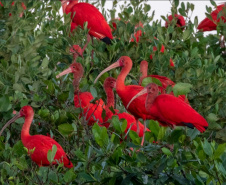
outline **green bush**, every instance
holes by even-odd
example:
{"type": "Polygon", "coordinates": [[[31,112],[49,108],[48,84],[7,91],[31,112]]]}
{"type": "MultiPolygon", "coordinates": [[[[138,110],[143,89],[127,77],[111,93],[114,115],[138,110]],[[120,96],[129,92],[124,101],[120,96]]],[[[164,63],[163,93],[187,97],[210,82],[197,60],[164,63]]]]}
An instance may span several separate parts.
{"type": "MultiPolygon", "coordinates": [[[[74,165],[74,169],[66,169],[61,166],[39,167],[30,159],[20,139],[20,132],[24,119],[19,119],[0,136],[0,184],[226,184],[226,178],[226,82],[225,48],[221,48],[219,44],[220,35],[226,32],[220,26],[216,34],[210,34],[206,36],[201,32],[197,32],[198,18],[191,20],[190,16],[195,7],[192,3],[175,0],[172,4],[172,13],[179,13],[185,17],[187,24],[184,30],[172,25],[167,28],[161,26],[161,21],[165,21],[168,15],[163,15],[163,20],[152,21],[154,16],[150,6],[143,0],[130,2],[122,6],[119,15],[115,15],[118,1],[113,2],[113,10],[108,11],[103,8],[106,1],[91,2],[100,8],[108,20],[118,17],[122,20],[117,21],[117,29],[113,33],[114,39],[111,45],[106,45],[96,39],[86,49],[83,58],[79,57],[76,61],[83,64],[85,72],[84,77],[80,83],[80,91],[91,91],[98,98],[107,99],[102,87],[103,82],[107,75],[101,78],[95,87],[93,83],[98,73],[122,56],[129,56],[133,62],[133,68],[126,80],[126,84],[137,84],[139,77],[139,62],[146,59],[149,63],[149,74],[156,74],[168,77],[176,83],[184,83],[180,88],[186,93],[192,107],[207,119],[209,127],[205,133],[201,134],[196,130],[180,127],[173,129],[160,127],[158,123],[152,120],[148,121],[148,127],[152,132],[146,134],[144,147],[139,145],[141,139],[131,130],[127,136],[123,132],[125,123],[116,117],[112,119],[110,128],[100,127],[96,124],[92,127],[82,127],[82,120],[79,116],[81,111],[73,107],[73,97],[72,74],[57,80],[55,76],[70,65],[74,59],[68,50],[74,43],[83,46],[86,42],[87,29],[83,30],[79,28],[70,37],[70,15],[60,15],[61,1],[17,0],[12,7],[12,0],[1,0],[4,7],[0,6],[0,128],[12,117],[13,110],[19,111],[22,106],[31,105],[34,109],[35,115],[30,134],[50,134],[55,140],[61,144],[70,157],[74,165]],[[139,43],[129,41],[139,20],[143,23],[142,34],[139,43]],[[153,45],[158,48],[151,61],[149,57],[153,52],[153,45]],[[169,63],[171,57],[175,64],[175,68],[170,68],[169,63]],[[165,53],[160,52],[162,43],[165,47],[165,53]],[[27,9],[23,10],[21,2],[25,3],[27,9]],[[24,12],[23,18],[19,17],[20,12],[24,12]],[[94,52],[93,61],[91,57],[92,49],[94,52]],[[152,12],[151,16],[147,15],[152,12]]],[[[121,111],[126,111],[118,97],[116,107],[121,111]]],[[[110,71],[109,75],[116,77],[120,73],[120,69],[110,71]]],[[[208,13],[212,10],[207,7],[208,13]]]]}

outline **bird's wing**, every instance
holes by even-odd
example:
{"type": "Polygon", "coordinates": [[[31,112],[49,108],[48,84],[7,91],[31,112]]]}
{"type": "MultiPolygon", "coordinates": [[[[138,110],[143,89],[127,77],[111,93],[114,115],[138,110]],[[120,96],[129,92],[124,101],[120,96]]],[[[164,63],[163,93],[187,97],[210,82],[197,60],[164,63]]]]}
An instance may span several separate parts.
{"type": "Polygon", "coordinates": [[[154,105],[154,109],[156,116],[162,120],[163,122],[167,122],[171,124],[178,125],[182,125],[191,124],[199,130],[204,132],[203,127],[208,127],[208,124],[204,118],[196,111],[189,105],[184,102],[178,98],[175,97],[171,95],[161,95],[156,98],[156,99],[153,104],[154,105]]]}
{"type": "Polygon", "coordinates": [[[77,12],[76,13],[73,19],[73,22],[82,27],[83,27],[84,22],[88,21],[88,28],[98,33],[102,34],[111,39],[113,39],[113,38],[110,27],[106,21],[104,17],[95,6],[92,5],[87,3],[77,3],[72,9],[73,12],[77,12]]]}

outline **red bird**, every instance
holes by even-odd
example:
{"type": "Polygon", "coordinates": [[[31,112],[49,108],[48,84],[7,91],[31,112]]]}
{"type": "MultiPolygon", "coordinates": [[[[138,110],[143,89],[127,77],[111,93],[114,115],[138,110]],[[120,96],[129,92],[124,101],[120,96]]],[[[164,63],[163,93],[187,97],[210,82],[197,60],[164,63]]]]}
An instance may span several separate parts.
{"type": "MultiPolygon", "coordinates": [[[[144,27],[143,26],[142,22],[139,22],[135,27],[136,32],[134,33],[134,37],[135,37],[137,44],[139,42],[140,38],[142,35],[142,30],[139,29],[144,27]]],[[[134,42],[134,39],[132,35],[130,41],[130,42],[134,42]]]]}
{"type": "Polygon", "coordinates": [[[53,145],[56,145],[57,149],[57,151],[53,161],[52,164],[64,163],[64,166],[68,168],[72,168],[74,166],[73,165],[67,156],[60,144],[50,137],[42,135],[34,135],[32,136],[29,134],[30,126],[33,120],[34,114],[33,108],[29,106],[26,106],[22,107],[19,113],[15,115],[12,119],[7,122],[0,132],[0,136],[6,127],[12,123],[16,120],[21,117],[25,117],[25,121],[21,132],[21,139],[24,146],[28,149],[28,153],[33,161],[39,166],[49,166],[50,164],[47,158],[48,151],[51,150],[53,145]]]}
{"type": "MultiPolygon", "coordinates": [[[[140,71],[142,75],[141,76],[139,80],[139,85],[141,85],[144,78],[149,77],[155,78],[159,80],[161,83],[163,85],[158,87],[160,92],[162,93],[160,94],[165,94],[166,92],[166,90],[168,86],[172,86],[172,87],[176,84],[168,78],[164,76],[154,75],[147,75],[148,66],[148,62],[144,60],[140,63],[140,71]]],[[[179,98],[183,101],[184,101],[189,104],[188,100],[185,95],[181,95],[177,97],[179,98]]],[[[171,94],[172,95],[174,95],[172,91],[171,94]]]]}
{"type": "MultiPolygon", "coordinates": [[[[162,44],[160,51],[162,53],[164,53],[165,49],[164,45],[162,44]]],[[[153,52],[156,52],[158,50],[156,46],[153,46],[153,52]]],[[[153,59],[154,53],[152,54],[150,54],[150,60],[152,60],[153,59]]],[[[159,40],[155,37],[154,38],[155,40],[159,40]]]]}
{"type": "MultiPolygon", "coordinates": [[[[109,77],[105,79],[104,84],[104,89],[106,93],[107,97],[107,103],[105,109],[106,113],[106,117],[104,121],[106,121],[112,117],[113,115],[117,115],[119,118],[120,119],[126,119],[127,121],[127,127],[125,131],[126,134],[128,130],[131,126],[131,130],[136,131],[137,131],[136,119],[132,115],[125,112],[121,113],[116,109],[114,109],[115,113],[115,114],[109,109],[110,107],[114,108],[114,105],[115,102],[113,88],[117,87],[116,86],[116,79],[112,78],[113,77],[109,77]]],[[[139,125],[140,131],[138,135],[140,136],[138,137],[143,137],[144,133],[144,128],[143,124],[138,121],[139,125]]],[[[146,131],[151,131],[148,129],[146,129],[146,131]]],[[[108,125],[109,127],[109,124],[108,125]]]]}
{"type": "Polygon", "coordinates": [[[81,64],[79,63],[72,63],[69,68],[65,70],[55,77],[58,78],[69,73],[73,73],[74,77],[73,84],[75,89],[74,96],[74,104],[76,108],[80,108],[80,106],[83,110],[83,113],[81,113],[86,119],[87,122],[88,120],[88,125],[92,125],[96,122],[102,123],[103,121],[101,114],[102,115],[103,108],[106,108],[102,99],[97,100],[95,103],[90,103],[94,98],[90,92],[80,92],[79,89],[79,83],[84,73],[84,70],[81,64]]]}
{"type": "Polygon", "coordinates": [[[87,27],[89,30],[89,34],[95,37],[100,39],[106,43],[111,45],[111,39],[113,39],[110,26],[109,26],[104,17],[99,11],[96,7],[88,3],[78,3],[78,0],[61,0],[63,6],[63,10],[66,14],[71,13],[71,16],[72,22],[71,26],[73,29],[80,25],[83,29],[83,24],[88,21],[88,25],[87,27]],[[68,2],[70,3],[66,6],[64,4],[68,2]]]}
{"type": "Polygon", "coordinates": [[[168,16],[168,20],[165,22],[165,26],[166,28],[171,24],[172,24],[174,18],[176,21],[176,26],[179,27],[184,27],[186,25],[184,17],[180,15],[176,14],[175,13],[173,17],[173,15],[168,16]]]}
{"type": "MultiPolygon", "coordinates": [[[[95,83],[102,74],[114,68],[118,67],[122,67],[122,69],[116,81],[116,91],[119,96],[121,99],[125,107],[126,107],[129,102],[131,99],[133,97],[139,92],[144,89],[144,87],[137,85],[125,85],[125,79],[132,67],[132,60],[127,56],[121,56],[118,61],[114,63],[102,71],[97,77],[94,82],[95,83]]],[[[136,118],[137,128],[137,132],[139,135],[139,126],[138,119],[141,118],[144,120],[149,119],[153,119],[153,117],[146,111],[145,104],[146,96],[148,95],[143,95],[133,101],[130,106],[127,110],[136,118]]]]}
{"type": "Polygon", "coordinates": [[[215,10],[210,14],[213,20],[211,20],[208,18],[206,18],[203,20],[201,22],[198,26],[197,29],[201,30],[202,31],[211,31],[216,30],[217,24],[218,23],[221,21],[226,22],[226,17],[222,10],[225,9],[225,3],[220,5],[218,5],[216,10],[215,10]],[[223,15],[222,16],[218,18],[218,15],[221,11],[223,15]]]}
{"type": "Polygon", "coordinates": [[[197,128],[200,132],[204,132],[208,127],[208,124],[206,120],[197,112],[190,106],[184,102],[172,95],[167,94],[163,94],[159,95],[159,89],[157,85],[153,83],[150,83],[134,97],[130,101],[127,106],[134,100],[138,97],[144,94],[148,93],[145,105],[146,109],[151,116],[156,120],[166,124],[172,127],[177,126],[186,126],[190,128],[197,128]]]}

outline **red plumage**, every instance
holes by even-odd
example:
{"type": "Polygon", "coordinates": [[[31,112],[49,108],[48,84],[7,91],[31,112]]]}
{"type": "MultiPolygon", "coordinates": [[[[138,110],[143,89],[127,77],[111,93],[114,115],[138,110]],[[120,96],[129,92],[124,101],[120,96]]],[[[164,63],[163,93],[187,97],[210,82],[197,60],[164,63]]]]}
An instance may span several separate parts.
{"type": "MultiPolygon", "coordinates": [[[[106,93],[107,97],[107,102],[105,110],[106,110],[106,117],[104,121],[106,122],[109,119],[114,115],[116,115],[120,118],[118,119],[126,119],[127,121],[127,126],[125,132],[126,133],[130,127],[130,130],[137,131],[136,119],[130,114],[125,112],[121,113],[116,109],[114,109],[115,113],[114,113],[109,109],[110,107],[114,108],[114,95],[113,88],[115,88],[116,84],[116,79],[112,78],[113,77],[109,77],[105,79],[104,85],[104,89],[106,93]]],[[[140,130],[139,133],[139,137],[143,137],[144,132],[144,128],[143,124],[138,121],[140,130]]],[[[146,131],[151,131],[148,129],[146,129],[146,131]]],[[[109,124],[108,125],[109,127],[109,124]]]]}
{"type": "MultiPolygon", "coordinates": [[[[140,63],[140,71],[142,75],[140,77],[139,81],[139,85],[141,85],[144,78],[149,77],[155,78],[159,80],[161,82],[162,86],[158,86],[158,88],[161,93],[161,94],[165,94],[166,92],[166,90],[168,86],[172,86],[172,87],[176,84],[173,81],[168,78],[164,76],[154,75],[147,75],[148,67],[148,62],[144,60],[140,63]]],[[[183,101],[184,101],[189,104],[189,102],[185,95],[181,95],[177,97],[182,100],[183,101]]],[[[172,93],[171,91],[171,95],[174,95],[173,91],[172,93]]]]}
{"type": "Polygon", "coordinates": [[[87,28],[89,29],[89,34],[100,39],[107,37],[110,39],[113,39],[110,26],[109,26],[104,17],[99,11],[96,7],[88,3],[78,3],[78,1],[69,0],[70,4],[66,6],[65,11],[66,14],[71,13],[72,24],[71,25],[71,31],[78,26],[80,26],[83,28],[84,23],[87,22],[88,22],[87,28]]]}
{"type": "Polygon", "coordinates": [[[103,108],[106,108],[102,99],[97,100],[95,103],[90,103],[94,98],[90,92],[80,92],[79,89],[79,82],[83,75],[84,71],[84,70],[81,64],[79,63],[72,63],[69,68],[60,73],[57,77],[58,78],[64,75],[69,73],[73,73],[74,77],[73,84],[75,89],[74,96],[74,104],[76,108],[80,108],[80,106],[83,110],[83,113],[80,114],[81,116],[84,115],[86,119],[87,122],[88,120],[88,125],[92,125],[96,122],[102,123],[103,121],[101,114],[102,115],[103,108]]]}
{"type": "Polygon", "coordinates": [[[165,23],[165,25],[166,29],[169,25],[170,24],[172,23],[173,19],[176,19],[176,26],[178,27],[182,27],[186,25],[184,17],[180,15],[176,14],[175,13],[173,17],[173,15],[169,15],[168,18],[168,19],[165,23]]]}
{"type": "Polygon", "coordinates": [[[225,3],[220,5],[218,5],[216,10],[215,10],[210,14],[213,20],[211,20],[208,18],[206,18],[203,20],[201,22],[198,26],[197,29],[204,31],[211,31],[216,30],[217,25],[220,21],[221,19],[224,22],[226,22],[226,17],[224,13],[219,19],[218,17],[219,11],[220,13],[223,9],[224,8],[225,10],[225,3]]]}
{"type": "Polygon", "coordinates": [[[53,145],[56,145],[57,149],[56,154],[54,158],[54,162],[51,164],[64,163],[64,166],[68,168],[72,168],[73,166],[60,144],[50,137],[42,135],[34,135],[32,136],[29,134],[30,126],[33,120],[34,112],[31,106],[26,106],[22,107],[19,113],[20,114],[15,115],[11,120],[7,122],[0,132],[0,135],[6,127],[17,119],[21,117],[25,117],[25,121],[21,132],[21,139],[24,146],[28,149],[28,153],[33,161],[38,165],[41,166],[49,166],[50,164],[47,158],[48,151],[51,150],[53,145]]]}
{"type": "Polygon", "coordinates": [[[157,85],[153,83],[151,83],[146,87],[136,96],[134,98],[144,94],[148,93],[147,97],[146,98],[146,104],[145,106],[149,114],[156,120],[169,126],[187,126],[192,128],[196,127],[200,132],[204,132],[208,125],[207,121],[197,112],[189,105],[172,95],[166,94],[164,94],[158,95],[159,90],[157,85]]]}

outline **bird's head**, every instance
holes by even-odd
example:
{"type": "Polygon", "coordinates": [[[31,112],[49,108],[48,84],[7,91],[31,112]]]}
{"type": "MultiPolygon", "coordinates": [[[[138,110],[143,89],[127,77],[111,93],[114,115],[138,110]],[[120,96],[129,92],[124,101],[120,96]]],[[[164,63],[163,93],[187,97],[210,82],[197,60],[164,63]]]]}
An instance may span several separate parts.
{"type": "Polygon", "coordinates": [[[108,89],[107,88],[111,89],[116,88],[116,79],[112,77],[109,77],[105,79],[104,84],[104,89],[108,89]]]}
{"type": "Polygon", "coordinates": [[[70,48],[70,52],[77,55],[82,56],[83,54],[81,47],[78,45],[74,45],[70,48]]]}
{"type": "Polygon", "coordinates": [[[95,84],[96,82],[101,76],[103,74],[108,71],[110,71],[110,70],[115,68],[120,67],[124,68],[125,67],[129,70],[131,70],[132,66],[132,59],[131,61],[130,57],[126,56],[123,56],[121,57],[114,63],[108,67],[103,70],[97,77],[94,82],[95,84]]]}
{"type": "Polygon", "coordinates": [[[32,107],[27,105],[27,106],[22,107],[19,112],[20,116],[21,117],[25,117],[34,113],[33,109],[32,108],[32,107]]]}
{"type": "Polygon", "coordinates": [[[60,78],[60,77],[70,73],[73,73],[75,77],[76,76],[78,78],[82,78],[84,71],[83,66],[79,63],[75,62],[77,63],[72,63],[69,68],[66,69],[62,72],[56,76],[56,78],[60,78]]]}
{"type": "Polygon", "coordinates": [[[33,116],[34,114],[34,112],[31,106],[26,106],[22,107],[20,111],[18,111],[20,112],[16,114],[12,119],[7,122],[1,130],[0,133],[0,137],[2,133],[5,129],[6,128],[12,123],[16,121],[17,119],[21,117],[25,117],[26,118],[28,116],[33,116]]]}
{"type": "Polygon", "coordinates": [[[182,27],[186,25],[184,17],[180,15],[176,14],[173,15],[175,16],[170,15],[169,17],[168,15],[168,20],[166,21],[165,26],[167,29],[168,25],[170,25],[173,21],[174,18],[176,21],[176,26],[178,27],[182,27]]]}
{"type": "Polygon", "coordinates": [[[142,60],[144,61],[141,61],[140,66],[140,71],[142,74],[145,70],[146,72],[148,68],[148,62],[146,60],[142,60]]]}
{"type": "Polygon", "coordinates": [[[126,109],[128,109],[131,103],[137,98],[142,95],[147,93],[150,94],[157,94],[158,92],[158,85],[154,83],[152,83],[148,84],[145,88],[144,86],[144,89],[137,93],[130,101],[127,105],[126,109]]]}

